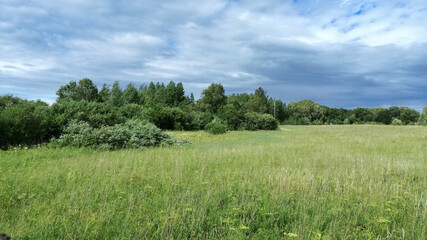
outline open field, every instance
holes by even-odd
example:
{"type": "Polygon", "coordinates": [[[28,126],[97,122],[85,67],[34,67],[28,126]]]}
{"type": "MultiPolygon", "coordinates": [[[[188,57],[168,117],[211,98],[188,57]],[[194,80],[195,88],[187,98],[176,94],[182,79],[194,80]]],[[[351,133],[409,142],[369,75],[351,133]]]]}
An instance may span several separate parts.
{"type": "Polygon", "coordinates": [[[0,152],[0,232],[6,232],[14,239],[180,239],[186,238],[267,239],[427,239],[427,127],[357,126],[282,126],[279,131],[233,132],[217,136],[201,132],[171,132],[175,136],[189,139],[193,145],[141,150],[126,150],[106,152],[83,149],[40,149],[0,152]]]}

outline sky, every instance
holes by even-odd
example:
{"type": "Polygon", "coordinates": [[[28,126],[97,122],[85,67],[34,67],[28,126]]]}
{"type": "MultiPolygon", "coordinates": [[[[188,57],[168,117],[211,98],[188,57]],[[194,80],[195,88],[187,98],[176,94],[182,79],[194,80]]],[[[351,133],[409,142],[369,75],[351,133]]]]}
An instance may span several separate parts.
{"type": "Polygon", "coordinates": [[[261,85],[270,97],[281,99],[287,103],[304,99],[311,99],[323,105],[345,108],[370,107],[408,106],[418,110],[427,105],[427,0],[265,0],[261,1],[229,0],[188,0],[170,1],[148,0],[102,0],[98,1],[76,0],[0,0],[0,95],[9,94],[28,99],[40,99],[52,103],[56,98],[55,92],[60,86],[86,77],[91,79],[100,89],[103,83],[110,85],[117,80],[123,88],[130,82],[137,86],[151,82],[182,82],[188,96],[192,91],[197,99],[211,83],[221,83],[226,90],[226,94],[252,92],[261,85]]]}

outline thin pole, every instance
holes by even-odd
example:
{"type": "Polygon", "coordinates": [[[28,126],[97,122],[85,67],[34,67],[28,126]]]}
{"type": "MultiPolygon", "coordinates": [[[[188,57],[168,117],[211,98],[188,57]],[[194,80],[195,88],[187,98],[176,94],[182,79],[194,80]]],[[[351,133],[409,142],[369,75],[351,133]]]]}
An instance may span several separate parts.
{"type": "Polygon", "coordinates": [[[274,99],[274,117],[276,120],[276,102],[274,99]]]}

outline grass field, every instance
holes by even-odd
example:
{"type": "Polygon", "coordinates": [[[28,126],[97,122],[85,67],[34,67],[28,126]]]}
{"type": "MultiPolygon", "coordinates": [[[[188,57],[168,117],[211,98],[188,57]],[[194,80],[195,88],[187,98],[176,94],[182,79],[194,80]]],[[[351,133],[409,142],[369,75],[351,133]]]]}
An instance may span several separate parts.
{"type": "Polygon", "coordinates": [[[177,137],[189,139],[193,145],[141,150],[127,150],[106,152],[83,149],[51,149],[47,148],[0,152],[0,232],[6,232],[16,239],[207,239],[427,239],[427,127],[357,126],[282,126],[279,131],[233,132],[217,136],[201,132],[171,132],[177,137]]]}

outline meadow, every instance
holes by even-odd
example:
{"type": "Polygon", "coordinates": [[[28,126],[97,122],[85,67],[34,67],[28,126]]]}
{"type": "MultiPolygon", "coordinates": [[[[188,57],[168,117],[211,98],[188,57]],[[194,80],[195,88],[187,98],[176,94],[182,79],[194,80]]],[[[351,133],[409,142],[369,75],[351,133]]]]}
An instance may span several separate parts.
{"type": "Polygon", "coordinates": [[[235,131],[220,135],[211,135],[203,131],[170,133],[176,137],[191,140],[192,145],[136,150],[103,151],[86,149],[58,148],[21,149],[0,152],[0,231],[9,234],[14,239],[382,239],[427,239],[427,128],[416,126],[347,125],[343,126],[282,126],[276,131],[235,131]]]}

